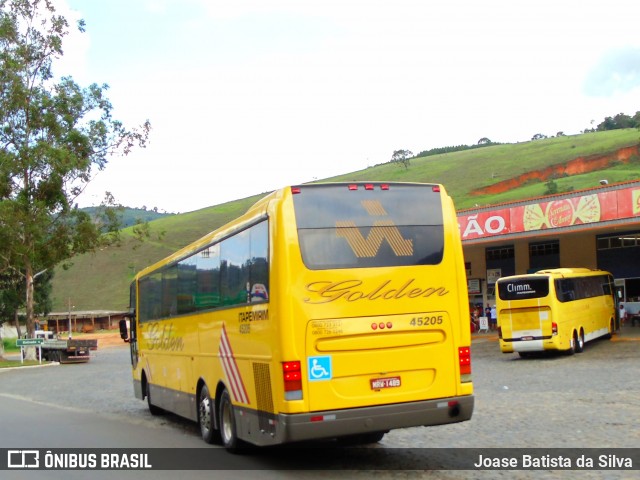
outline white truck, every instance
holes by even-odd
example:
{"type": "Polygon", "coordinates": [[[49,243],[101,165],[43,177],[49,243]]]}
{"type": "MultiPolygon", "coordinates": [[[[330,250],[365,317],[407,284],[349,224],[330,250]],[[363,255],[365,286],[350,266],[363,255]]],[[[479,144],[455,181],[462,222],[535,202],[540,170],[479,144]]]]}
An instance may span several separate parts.
{"type": "Polygon", "coordinates": [[[98,343],[98,339],[77,339],[71,338],[65,339],[57,338],[51,331],[37,330],[35,333],[35,338],[42,338],[43,341],[41,345],[43,358],[50,361],[56,361],[62,364],[75,363],[87,363],[90,359],[90,351],[97,349],[98,343]]]}

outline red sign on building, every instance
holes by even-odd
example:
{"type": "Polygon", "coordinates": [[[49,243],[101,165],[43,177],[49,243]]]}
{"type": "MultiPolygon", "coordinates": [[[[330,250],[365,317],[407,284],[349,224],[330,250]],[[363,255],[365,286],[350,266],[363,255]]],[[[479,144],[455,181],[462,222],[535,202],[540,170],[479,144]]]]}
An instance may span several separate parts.
{"type": "Polygon", "coordinates": [[[463,241],[486,238],[513,233],[517,233],[582,225],[640,216],[640,187],[631,187],[618,190],[606,191],[561,198],[557,197],[543,202],[539,202],[507,208],[481,211],[473,214],[462,214],[458,216],[459,227],[463,241]]]}

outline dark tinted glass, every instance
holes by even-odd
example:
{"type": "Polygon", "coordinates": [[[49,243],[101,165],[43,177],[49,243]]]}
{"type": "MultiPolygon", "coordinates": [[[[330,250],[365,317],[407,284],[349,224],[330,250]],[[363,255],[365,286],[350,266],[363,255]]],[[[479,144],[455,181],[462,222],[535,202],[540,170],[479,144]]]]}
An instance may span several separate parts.
{"type": "Polygon", "coordinates": [[[304,264],[311,269],[356,268],[432,264],[440,263],[443,255],[444,237],[441,197],[439,191],[430,185],[404,185],[390,184],[388,190],[382,189],[380,184],[374,184],[373,190],[366,190],[361,183],[356,190],[350,190],[346,184],[333,185],[311,185],[298,187],[301,191],[293,196],[300,248],[304,264]]]}
{"type": "Polygon", "coordinates": [[[549,293],[549,282],[548,278],[541,278],[526,277],[515,280],[502,280],[498,281],[498,286],[499,298],[502,300],[516,300],[546,297],[549,293]]]}
{"type": "Polygon", "coordinates": [[[212,244],[174,264],[168,266],[141,279],[139,283],[140,297],[139,317],[141,321],[147,321],[222,307],[246,304],[250,302],[264,302],[269,300],[269,263],[268,221],[263,221],[217,243],[212,244]]]}

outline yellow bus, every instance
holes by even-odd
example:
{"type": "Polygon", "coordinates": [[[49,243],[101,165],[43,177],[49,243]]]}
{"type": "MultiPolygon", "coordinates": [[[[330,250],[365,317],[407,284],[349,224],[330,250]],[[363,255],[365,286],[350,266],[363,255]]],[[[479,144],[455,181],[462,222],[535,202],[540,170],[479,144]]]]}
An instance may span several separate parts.
{"type": "Polygon", "coordinates": [[[560,350],[571,354],[582,352],[586,342],[604,336],[611,337],[615,329],[616,321],[616,303],[614,297],[614,283],[612,275],[605,271],[582,268],[560,268],[539,271],[534,274],[512,276],[500,278],[496,284],[500,349],[504,353],[518,352],[523,358],[533,352],[548,350],[560,350]]]}
{"type": "Polygon", "coordinates": [[[262,446],[306,440],[346,437],[357,443],[377,442],[390,429],[453,423],[470,419],[474,403],[470,351],[470,336],[466,281],[461,243],[453,202],[440,184],[376,183],[304,184],[277,190],[256,203],[244,215],[137,274],[130,291],[135,310],[130,335],[135,396],[147,400],[151,413],[170,411],[199,423],[204,441],[221,442],[231,452],[246,443],[262,446]]]}

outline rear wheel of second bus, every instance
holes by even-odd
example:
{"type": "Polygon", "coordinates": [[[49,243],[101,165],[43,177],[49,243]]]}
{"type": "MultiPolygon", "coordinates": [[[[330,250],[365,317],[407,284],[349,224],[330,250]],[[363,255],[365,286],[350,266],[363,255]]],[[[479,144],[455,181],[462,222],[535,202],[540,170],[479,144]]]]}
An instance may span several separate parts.
{"type": "Polygon", "coordinates": [[[584,346],[585,342],[584,337],[584,331],[581,329],[577,337],[576,352],[577,353],[582,353],[584,350],[584,346]]]}

